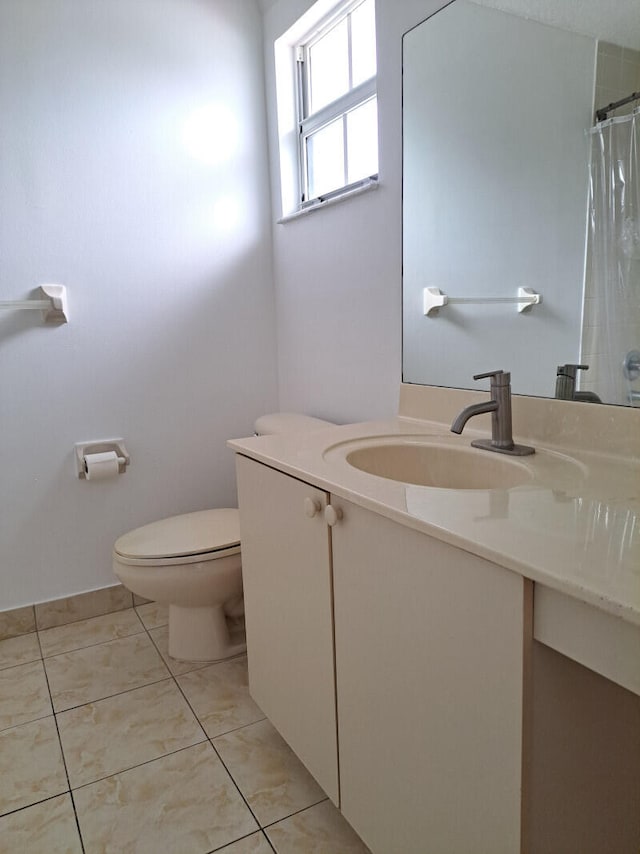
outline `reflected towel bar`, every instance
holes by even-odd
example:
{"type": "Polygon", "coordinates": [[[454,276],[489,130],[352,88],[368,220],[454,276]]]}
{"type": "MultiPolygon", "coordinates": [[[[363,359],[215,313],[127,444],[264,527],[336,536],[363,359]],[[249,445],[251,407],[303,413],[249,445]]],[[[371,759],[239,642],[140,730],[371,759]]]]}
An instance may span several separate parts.
{"type": "Polygon", "coordinates": [[[451,297],[443,293],[437,288],[424,288],[423,293],[424,315],[429,316],[437,316],[440,308],[448,304],[485,304],[508,303],[517,305],[517,311],[521,313],[529,310],[532,306],[542,303],[542,295],[529,288],[520,287],[515,297],[451,297]]]}
{"type": "Polygon", "coordinates": [[[29,310],[41,310],[44,315],[43,320],[48,323],[59,324],[68,322],[68,311],[66,287],[62,285],[46,284],[39,287],[46,299],[14,300],[0,300],[0,309],[29,310]]]}

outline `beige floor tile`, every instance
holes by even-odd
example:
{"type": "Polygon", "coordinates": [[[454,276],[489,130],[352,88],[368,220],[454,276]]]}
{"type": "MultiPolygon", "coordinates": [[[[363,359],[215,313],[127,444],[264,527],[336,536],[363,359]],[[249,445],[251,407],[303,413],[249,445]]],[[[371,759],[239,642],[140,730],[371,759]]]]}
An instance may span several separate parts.
{"type": "MultiPolygon", "coordinates": [[[[273,850],[263,833],[259,832],[236,842],[219,850],[219,854],[273,854],[273,850]]],[[[298,854],[303,854],[302,849],[298,854]]]]}
{"type": "Polygon", "coordinates": [[[123,854],[128,851],[137,854],[158,854],[162,852],[175,852],[181,854],[204,854],[251,833],[257,829],[256,823],[210,745],[206,742],[186,749],[79,789],[74,794],[82,834],[87,854],[123,854]]]}
{"type": "Polygon", "coordinates": [[[13,667],[0,671],[0,730],[50,715],[52,711],[42,660],[13,667]]]}
{"type": "Polygon", "coordinates": [[[29,805],[69,790],[54,718],[50,717],[7,729],[0,733],[0,815],[29,805]]]}
{"type": "Polygon", "coordinates": [[[13,637],[27,633],[34,632],[36,628],[34,607],[32,605],[0,612],[0,640],[13,637]]]}
{"type": "Polygon", "coordinates": [[[168,655],[168,626],[164,626],[149,630],[149,634],[153,640],[167,666],[173,675],[178,675],[186,673],[206,667],[213,663],[204,661],[196,662],[176,659],[168,655]]]}
{"type": "Polygon", "coordinates": [[[325,794],[270,723],[265,720],[216,738],[213,743],[262,826],[273,823],[326,798],[325,794]]]}
{"type": "Polygon", "coordinates": [[[109,587],[70,596],[35,605],[35,614],[37,626],[39,630],[61,625],[132,607],[133,603],[132,594],[121,585],[114,585],[109,587]]]}
{"type": "Polygon", "coordinates": [[[278,854],[334,854],[370,854],[369,850],[330,801],[325,801],[273,825],[265,831],[278,854]]]}
{"type": "Polygon", "coordinates": [[[169,675],[167,669],[148,636],[144,633],[77,650],[46,659],[45,663],[55,710],[61,711],[164,679],[169,675]]]}
{"type": "Polygon", "coordinates": [[[57,719],[65,758],[72,788],[87,784],[202,741],[205,735],[173,680],[169,679],[57,714],[57,719]]]}
{"type": "Polygon", "coordinates": [[[41,655],[37,634],[35,632],[11,638],[0,640],[0,670],[41,659],[41,655]]]}
{"type": "Polygon", "coordinates": [[[265,716],[249,695],[247,665],[246,656],[228,660],[178,677],[177,680],[209,737],[213,738],[229,731],[263,719],[265,716]]]}
{"type": "Polygon", "coordinates": [[[138,606],[136,610],[146,629],[154,629],[168,624],[168,617],[169,607],[156,602],[149,602],[149,603],[138,606]]]}
{"type": "Polygon", "coordinates": [[[0,854],[59,854],[83,854],[71,799],[68,794],[64,794],[0,818],[0,854]]]}
{"type": "Polygon", "coordinates": [[[134,609],[131,608],[44,630],[39,632],[43,655],[47,657],[78,649],[143,632],[144,628],[134,609]]]}

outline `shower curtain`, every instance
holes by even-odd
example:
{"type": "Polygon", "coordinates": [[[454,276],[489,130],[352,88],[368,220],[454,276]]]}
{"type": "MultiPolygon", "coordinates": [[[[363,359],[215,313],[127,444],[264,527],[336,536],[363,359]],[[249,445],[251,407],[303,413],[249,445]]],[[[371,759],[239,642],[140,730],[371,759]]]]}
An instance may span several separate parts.
{"type": "Polygon", "coordinates": [[[601,121],[591,131],[590,198],[590,226],[584,313],[582,359],[590,368],[580,386],[595,391],[605,403],[640,406],[640,376],[634,379],[625,376],[623,365],[628,353],[640,350],[640,108],[636,108],[631,114],[601,121]]]}

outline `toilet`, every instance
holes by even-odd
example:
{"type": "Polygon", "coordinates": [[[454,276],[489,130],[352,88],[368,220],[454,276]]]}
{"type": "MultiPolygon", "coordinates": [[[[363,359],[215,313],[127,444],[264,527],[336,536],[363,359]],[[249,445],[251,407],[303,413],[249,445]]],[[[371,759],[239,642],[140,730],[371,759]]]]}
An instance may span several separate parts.
{"type": "MultiPolygon", "coordinates": [[[[116,575],[127,589],[140,596],[169,606],[169,656],[190,661],[215,661],[242,653],[246,648],[244,637],[239,512],[237,507],[205,510],[162,519],[126,533],[117,540],[113,549],[113,568],[116,575]]],[[[328,421],[292,413],[277,413],[258,417],[255,426],[257,435],[316,431],[333,425],[328,421]]]]}

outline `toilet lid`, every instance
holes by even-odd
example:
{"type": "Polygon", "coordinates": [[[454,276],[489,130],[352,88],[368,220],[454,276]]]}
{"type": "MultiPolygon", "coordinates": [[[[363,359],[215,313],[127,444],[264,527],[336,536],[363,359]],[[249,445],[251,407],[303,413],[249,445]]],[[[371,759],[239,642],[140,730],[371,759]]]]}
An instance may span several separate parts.
{"type": "Polygon", "coordinates": [[[239,510],[234,508],[201,511],[162,519],[134,530],[120,537],[115,543],[114,551],[123,557],[143,559],[182,557],[226,549],[239,545],[240,539],[239,510]]]}

